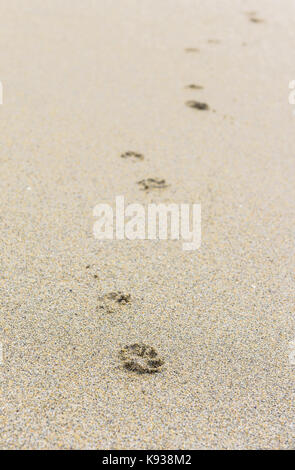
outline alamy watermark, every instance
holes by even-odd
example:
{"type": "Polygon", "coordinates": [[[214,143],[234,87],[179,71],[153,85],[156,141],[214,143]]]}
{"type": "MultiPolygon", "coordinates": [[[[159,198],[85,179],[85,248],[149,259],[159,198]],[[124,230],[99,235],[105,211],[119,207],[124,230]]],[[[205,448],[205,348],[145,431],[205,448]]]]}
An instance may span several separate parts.
{"type": "Polygon", "coordinates": [[[167,204],[162,203],[158,204],[150,203],[145,206],[138,203],[133,203],[125,206],[124,196],[117,196],[115,200],[115,210],[111,205],[103,203],[96,205],[93,210],[93,216],[97,218],[93,226],[93,233],[95,238],[99,240],[122,240],[126,239],[131,240],[183,240],[182,246],[183,250],[196,250],[200,248],[201,244],[201,205],[184,203],[180,204],[173,203],[167,204]]]}

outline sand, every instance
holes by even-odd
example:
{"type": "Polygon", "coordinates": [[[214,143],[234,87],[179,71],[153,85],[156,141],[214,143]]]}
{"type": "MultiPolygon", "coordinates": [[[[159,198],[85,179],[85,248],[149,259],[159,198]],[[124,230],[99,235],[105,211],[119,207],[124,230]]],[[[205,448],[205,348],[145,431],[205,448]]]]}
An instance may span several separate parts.
{"type": "Polygon", "coordinates": [[[295,78],[295,9],[292,0],[234,0],[98,0],[0,0],[1,33],[0,78],[3,85],[3,103],[0,107],[1,243],[0,340],[3,344],[3,362],[0,366],[1,386],[0,446],[7,449],[295,449],[294,367],[289,360],[289,342],[295,339],[294,310],[294,284],[295,116],[288,100],[288,83],[295,78]],[[124,195],[126,202],[202,203],[202,245],[198,251],[183,251],[181,241],[99,241],[94,239],[92,209],[100,202],[114,203],[116,195],[124,195]],[[141,342],[155,349],[165,364],[158,373],[140,374],[123,368],[119,354],[123,347],[141,342]],[[136,182],[149,178],[165,179],[168,187],[148,192],[141,190],[136,182]],[[121,292],[131,297],[127,303],[106,299],[109,292],[121,292]],[[207,104],[209,109],[200,110],[185,105],[189,100],[207,104]],[[133,151],[145,158],[120,158],[123,153],[133,151]]]}

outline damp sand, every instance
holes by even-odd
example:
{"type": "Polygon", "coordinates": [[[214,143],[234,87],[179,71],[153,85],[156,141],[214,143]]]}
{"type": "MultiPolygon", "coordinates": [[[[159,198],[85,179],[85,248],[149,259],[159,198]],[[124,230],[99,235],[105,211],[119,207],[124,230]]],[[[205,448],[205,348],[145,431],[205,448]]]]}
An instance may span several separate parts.
{"type": "Polygon", "coordinates": [[[288,343],[294,339],[294,207],[295,193],[294,132],[295,118],[288,100],[288,82],[295,78],[291,58],[295,47],[293,2],[285,0],[283,9],[277,1],[222,1],[222,16],[220,1],[135,1],[59,1],[23,0],[1,1],[1,76],[4,104],[0,106],[1,238],[0,330],[3,353],[1,371],[1,449],[295,449],[294,390],[294,367],[288,362],[288,343]],[[182,241],[97,241],[92,235],[94,205],[102,202],[113,204],[117,195],[124,195],[126,203],[202,203],[202,245],[198,251],[182,251],[182,241]],[[163,365],[157,373],[137,373],[137,367],[123,367],[119,352],[137,343],[155,349],[163,365]],[[151,178],[168,182],[167,187],[142,191],[137,182],[151,178]],[[209,110],[189,109],[188,100],[209,104],[209,110]],[[203,89],[187,89],[187,84],[200,84],[203,89]]]}

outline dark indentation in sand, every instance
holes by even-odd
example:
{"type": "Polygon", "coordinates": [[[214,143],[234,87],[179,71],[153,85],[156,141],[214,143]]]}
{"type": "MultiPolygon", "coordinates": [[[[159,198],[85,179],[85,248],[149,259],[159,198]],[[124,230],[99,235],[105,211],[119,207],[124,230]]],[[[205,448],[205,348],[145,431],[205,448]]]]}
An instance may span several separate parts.
{"type": "Polygon", "coordinates": [[[144,156],[140,153],[132,151],[128,151],[122,154],[121,153],[121,158],[130,158],[134,160],[143,160],[144,158],[144,156]]]}
{"type": "Polygon", "coordinates": [[[186,102],[186,105],[189,107],[200,110],[209,110],[209,107],[207,103],[197,101],[193,100],[191,100],[186,102]]]}
{"type": "Polygon", "coordinates": [[[105,298],[109,300],[112,300],[118,303],[123,304],[129,303],[131,298],[130,294],[123,294],[123,293],[119,291],[120,292],[112,292],[108,294],[106,294],[105,298]]]}
{"type": "Polygon", "coordinates": [[[99,298],[100,303],[96,310],[103,309],[107,311],[108,313],[112,313],[116,307],[125,305],[131,302],[131,296],[130,294],[126,294],[119,291],[117,292],[110,292],[99,298]]]}
{"type": "Polygon", "coordinates": [[[263,23],[264,21],[264,20],[254,17],[250,17],[249,20],[254,23],[263,23]]]}
{"type": "Polygon", "coordinates": [[[186,50],[185,51],[189,53],[192,53],[199,52],[199,49],[194,47],[189,47],[184,49],[186,50]]]}
{"type": "Polygon", "coordinates": [[[164,360],[160,358],[157,352],[154,348],[143,343],[135,343],[130,345],[126,345],[119,353],[119,357],[123,363],[124,368],[130,371],[136,372],[138,374],[142,374],[146,373],[150,374],[160,372],[162,367],[164,364],[164,360]]]}
{"type": "Polygon", "coordinates": [[[186,86],[186,88],[191,89],[199,90],[204,88],[203,86],[195,84],[190,84],[186,86]]]}
{"type": "Polygon", "coordinates": [[[221,41],[217,39],[208,39],[208,43],[213,44],[219,44],[221,41]]]}
{"type": "Polygon", "coordinates": [[[264,21],[263,19],[257,18],[257,13],[254,11],[248,11],[250,12],[246,12],[247,17],[248,15],[249,21],[250,21],[254,23],[263,23],[264,21]]]}
{"type": "Polygon", "coordinates": [[[141,190],[145,190],[147,191],[151,189],[163,189],[168,187],[169,186],[166,182],[165,179],[152,178],[148,178],[140,181],[136,184],[140,185],[141,189],[141,190]]]}

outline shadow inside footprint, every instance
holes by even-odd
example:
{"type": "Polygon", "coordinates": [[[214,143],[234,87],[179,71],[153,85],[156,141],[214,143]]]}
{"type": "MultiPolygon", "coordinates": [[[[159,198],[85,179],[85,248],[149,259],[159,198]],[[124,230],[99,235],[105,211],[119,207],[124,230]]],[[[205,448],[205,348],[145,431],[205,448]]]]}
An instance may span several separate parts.
{"type": "Polygon", "coordinates": [[[162,367],[165,361],[159,357],[157,352],[154,348],[143,343],[135,343],[130,345],[126,345],[119,353],[119,357],[123,363],[123,367],[128,370],[135,372],[138,374],[142,374],[146,373],[150,374],[160,372],[162,367]]]}
{"type": "Polygon", "coordinates": [[[209,107],[207,103],[195,101],[196,100],[191,100],[186,102],[186,105],[189,107],[200,110],[209,110],[209,107]]]}
{"type": "Polygon", "coordinates": [[[169,186],[166,182],[165,179],[151,178],[146,178],[148,179],[144,179],[136,183],[141,187],[141,190],[143,190],[147,191],[151,189],[161,189],[166,188],[169,186]]]}

